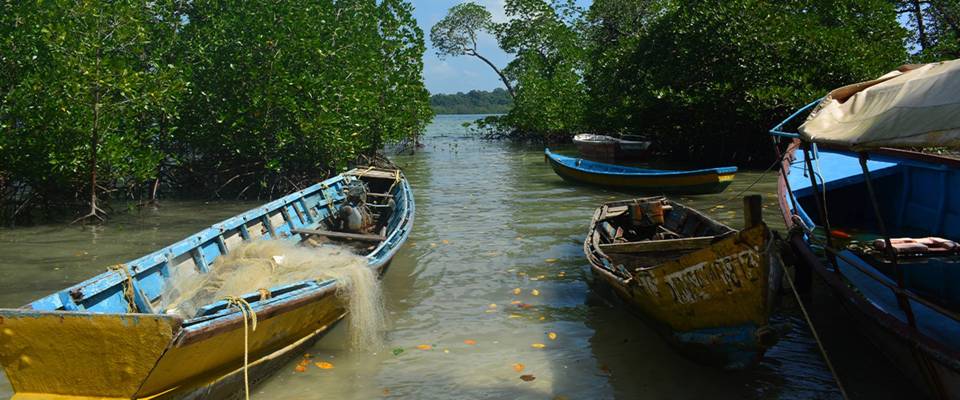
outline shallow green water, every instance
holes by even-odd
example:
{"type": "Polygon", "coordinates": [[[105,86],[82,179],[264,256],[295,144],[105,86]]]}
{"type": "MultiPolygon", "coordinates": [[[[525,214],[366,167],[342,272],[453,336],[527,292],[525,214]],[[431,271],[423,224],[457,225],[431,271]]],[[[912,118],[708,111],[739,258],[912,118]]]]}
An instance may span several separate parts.
{"type": "MultiPolygon", "coordinates": [[[[254,389],[254,398],[330,398],[343,399],[396,398],[649,399],[840,398],[831,378],[801,320],[790,307],[777,320],[792,323],[795,329],[754,368],[739,372],[725,372],[695,364],[677,355],[653,332],[627,311],[609,306],[589,290],[589,269],[582,253],[582,240],[594,208],[601,202],[631,195],[565,183],[544,163],[542,149],[467,138],[461,124],[471,116],[439,116],[429,128],[424,150],[395,157],[414,187],[417,209],[415,228],[405,248],[397,256],[383,281],[389,321],[385,348],[378,351],[349,349],[345,324],[339,324],[310,350],[316,361],[329,361],[335,367],[325,371],[312,366],[305,373],[294,372],[294,362],[254,389]],[[515,299],[532,306],[523,309],[511,304],[515,299]],[[519,379],[524,373],[536,377],[531,382],[519,379]],[[525,364],[522,373],[513,370],[516,363],[525,364]],[[548,339],[549,331],[557,333],[557,340],[548,339]],[[416,349],[426,343],[432,350],[416,349]]],[[[160,208],[118,216],[103,228],[44,226],[0,231],[0,307],[18,306],[104,270],[105,266],[125,261],[175,241],[207,225],[252,207],[255,203],[201,203],[167,202],[160,208]]],[[[876,352],[844,323],[845,318],[820,291],[815,308],[817,323],[853,397],[906,397],[914,392],[876,352]]],[[[782,228],[775,202],[775,176],[743,171],[723,194],[680,198],[737,228],[741,225],[740,199],[730,199],[760,179],[749,192],[764,194],[765,218],[772,227],[782,228]]],[[[9,386],[0,377],[0,398],[10,394],[9,386]]]]}

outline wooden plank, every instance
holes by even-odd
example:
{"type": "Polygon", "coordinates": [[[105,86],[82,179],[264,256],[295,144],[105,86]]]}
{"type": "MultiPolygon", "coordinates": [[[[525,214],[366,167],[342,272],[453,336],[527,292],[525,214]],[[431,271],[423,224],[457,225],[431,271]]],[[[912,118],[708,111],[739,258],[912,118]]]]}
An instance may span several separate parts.
{"type": "Polygon", "coordinates": [[[385,240],[385,237],[378,235],[364,234],[360,234],[340,232],[308,229],[293,229],[292,232],[297,234],[316,235],[337,238],[355,239],[356,240],[378,242],[385,240]]]}
{"type": "Polygon", "coordinates": [[[763,222],[762,215],[762,197],[759,195],[751,195],[743,197],[744,213],[744,229],[746,229],[760,224],[763,222]]]}
{"type": "Polygon", "coordinates": [[[610,244],[600,244],[600,248],[607,253],[635,253],[672,251],[700,249],[709,245],[713,242],[714,237],[709,236],[705,237],[700,237],[679,239],[657,240],[610,244]]]}

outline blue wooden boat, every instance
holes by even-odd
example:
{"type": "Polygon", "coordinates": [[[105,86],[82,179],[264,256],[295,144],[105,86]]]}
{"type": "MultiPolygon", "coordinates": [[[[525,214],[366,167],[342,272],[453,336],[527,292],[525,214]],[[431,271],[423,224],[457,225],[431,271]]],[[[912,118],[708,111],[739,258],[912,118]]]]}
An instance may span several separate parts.
{"type": "Polygon", "coordinates": [[[687,194],[705,194],[722,192],[733,181],[737,168],[733,167],[712,168],[686,171],[649,169],[601,163],[557,154],[545,148],[545,157],[555,172],[564,179],[569,181],[643,193],[658,194],[664,193],[687,194]]]}
{"type": "Polygon", "coordinates": [[[0,309],[0,362],[15,392],[14,399],[68,398],[72,399],[217,398],[242,396],[244,382],[257,381],[306,349],[346,313],[342,298],[335,295],[336,280],[322,279],[291,282],[200,307],[195,315],[184,317],[164,312],[162,296],[172,274],[185,268],[203,274],[223,255],[247,241],[280,240],[298,243],[320,239],[335,242],[364,244],[355,250],[366,257],[369,268],[382,272],[407,239],[413,225],[414,201],[410,186],[400,171],[369,167],[352,170],[218,223],[180,241],[139,258],[115,266],[106,272],[16,309],[0,309]],[[356,233],[348,222],[358,206],[375,211],[364,218],[369,224],[356,233]],[[254,314],[257,328],[251,329],[254,314]]]}
{"type": "Polygon", "coordinates": [[[788,139],[779,180],[779,201],[785,223],[792,230],[788,240],[797,260],[799,281],[809,286],[809,275],[804,272],[814,270],[837,296],[861,331],[911,380],[931,398],[960,399],[960,258],[952,241],[960,240],[960,160],[891,147],[956,147],[956,138],[960,131],[960,65],[957,61],[903,69],[874,81],[836,90],[822,101],[812,102],[770,131],[779,140],[788,139]],[[811,114],[797,131],[783,127],[799,125],[795,120],[811,114]],[[913,246],[926,240],[929,245],[913,246]]]}

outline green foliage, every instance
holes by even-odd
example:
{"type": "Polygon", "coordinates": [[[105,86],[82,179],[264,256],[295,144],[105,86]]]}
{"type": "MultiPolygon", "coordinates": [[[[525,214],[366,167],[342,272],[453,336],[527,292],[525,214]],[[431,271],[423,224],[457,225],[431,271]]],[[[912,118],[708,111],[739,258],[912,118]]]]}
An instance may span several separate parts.
{"type": "MultiPolygon", "coordinates": [[[[297,173],[317,177],[327,170],[344,168],[349,160],[382,146],[384,141],[402,139],[419,133],[430,116],[426,92],[419,75],[422,68],[423,41],[408,4],[395,0],[382,1],[380,5],[368,0],[310,3],[234,0],[194,1],[185,35],[190,49],[200,49],[189,54],[193,82],[179,139],[194,150],[189,162],[224,170],[243,176],[247,171],[265,168],[274,174],[261,176],[261,187],[272,187],[275,181],[297,173]],[[225,14],[218,10],[232,10],[225,14]]],[[[235,181],[239,189],[252,182],[242,179],[235,181]]]]}
{"type": "Polygon", "coordinates": [[[502,127],[508,127],[511,136],[540,140],[554,140],[582,130],[586,93],[581,77],[584,59],[583,44],[578,31],[581,12],[572,0],[556,1],[551,3],[541,0],[507,0],[505,5],[508,21],[497,26],[497,37],[501,47],[507,52],[515,55],[515,59],[505,68],[505,74],[516,82],[516,95],[514,107],[498,124],[502,127]]]}
{"type": "Polygon", "coordinates": [[[440,57],[450,56],[471,55],[476,52],[478,35],[483,32],[490,32],[494,25],[489,11],[482,6],[472,2],[466,2],[454,6],[448,11],[448,15],[431,28],[430,38],[440,57]]]}
{"type": "Polygon", "coordinates": [[[897,0],[896,2],[899,14],[906,17],[907,25],[910,30],[910,45],[915,59],[920,62],[932,62],[953,59],[960,57],[960,0],[897,0]]]}
{"type": "Polygon", "coordinates": [[[151,177],[163,154],[150,145],[160,128],[159,121],[174,116],[179,96],[185,85],[178,68],[165,62],[163,55],[169,36],[153,37],[154,33],[168,30],[168,21],[178,21],[176,1],[143,2],[133,1],[102,2],[61,0],[42,2],[5,1],[0,12],[0,82],[0,170],[5,171],[19,184],[29,186],[40,199],[60,199],[84,192],[95,210],[97,187],[122,187],[151,177]]]}
{"type": "Polygon", "coordinates": [[[446,94],[435,94],[430,97],[430,106],[436,114],[503,114],[508,112],[513,104],[513,100],[505,89],[498,88],[491,91],[486,91],[472,90],[466,93],[446,94]]]}
{"type": "Polygon", "coordinates": [[[0,196],[6,203],[32,199],[35,206],[89,203],[96,212],[96,193],[136,194],[149,182],[161,177],[164,185],[203,194],[227,192],[272,196],[345,167],[353,159],[380,149],[385,142],[408,139],[420,134],[432,115],[422,80],[423,33],[416,25],[409,2],[402,0],[347,0],[327,2],[212,0],[176,0],[99,2],[86,0],[17,1],[1,0],[0,11],[0,196]]]}
{"type": "Polygon", "coordinates": [[[646,3],[641,7],[616,7],[624,0],[597,0],[590,14],[591,62],[584,77],[590,93],[589,119],[594,127],[626,133],[645,134],[654,138],[658,149],[679,158],[718,161],[756,162],[758,158],[770,159],[766,130],[790,111],[838,86],[871,78],[894,68],[906,60],[904,29],[899,26],[892,3],[884,0],[793,0],[772,3],[758,0],[695,0],[679,5],[667,1],[646,3]]]}

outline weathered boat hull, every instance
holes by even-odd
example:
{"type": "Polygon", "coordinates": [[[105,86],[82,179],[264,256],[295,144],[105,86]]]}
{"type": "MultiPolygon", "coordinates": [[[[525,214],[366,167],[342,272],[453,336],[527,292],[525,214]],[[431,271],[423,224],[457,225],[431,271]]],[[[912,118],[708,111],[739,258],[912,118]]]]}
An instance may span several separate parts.
{"type": "MultiPolygon", "coordinates": [[[[876,301],[865,298],[861,290],[843,273],[836,271],[822,255],[816,255],[798,223],[813,224],[813,220],[807,214],[814,211],[801,208],[795,211],[790,191],[800,192],[797,180],[789,186],[790,173],[802,173],[803,164],[798,141],[794,141],[789,147],[783,162],[783,168],[778,179],[778,198],[783,217],[788,227],[793,228],[789,241],[790,247],[796,256],[798,270],[815,271],[848,312],[854,325],[911,381],[931,398],[948,399],[960,399],[960,354],[957,350],[913,327],[899,317],[892,315],[892,310],[883,310],[876,301]]],[[[956,160],[915,153],[884,149],[881,154],[885,162],[881,164],[870,164],[872,175],[893,177],[894,168],[900,168],[890,160],[899,160],[906,165],[933,165],[930,170],[942,174],[960,167],[956,160]]],[[[856,157],[851,155],[851,172],[832,180],[827,172],[823,186],[829,191],[836,189],[838,184],[848,184],[856,179],[859,173],[856,157]]],[[[842,167],[824,162],[823,171],[838,170],[842,167]]],[[[837,259],[846,273],[852,272],[846,261],[837,259]]],[[[933,182],[952,182],[953,178],[939,177],[933,182]]],[[[954,198],[942,194],[927,198],[939,199],[954,198]]],[[[944,218],[926,217],[924,219],[938,221],[944,218]]],[[[912,307],[921,307],[917,302],[910,300],[912,307]]],[[[935,186],[923,186],[927,190],[932,190],[935,186]]],[[[872,206],[867,204],[862,206],[868,209],[872,206]]]]}
{"type": "Polygon", "coordinates": [[[244,240],[269,239],[300,241],[306,238],[295,230],[314,228],[325,218],[333,214],[345,201],[343,179],[380,179],[397,204],[388,226],[388,234],[367,255],[368,266],[382,273],[412,230],[414,208],[412,190],[399,172],[364,169],[338,176],[220,223],[167,248],[122,265],[124,272],[108,272],[21,308],[0,310],[0,360],[18,399],[133,399],[228,398],[243,394],[244,341],[247,336],[248,371],[252,382],[264,378],[285,361],[298,355],[345,315],[345,305],[336,293],[336,280],[301,281],[270,289],[270,297],[257,293],[242,296],[250,303],[259,323],[254,331],[240,311],[224,302],[214,303],[205,314],[188,319],[151,310],[163,288],[163,277],[171,268],[190,267],[202,270],[215,259],[244,240]],[[143,313],[121,312],[130,306],[129,297],[143,313]]]}
{"type": "MultiPolygon", "coordinates": [[[[767,325],[781,276],[781,267],[777,258],[771,254],[771,234],[765,225],[761,224],[719,240],[702,249],[650,267],[633,269],[628,265],[615,265],[611,260],[599,255],[591,233],[584,244],[584,250],[590,262],[593,275],[600,283],[613,289],[619,299],[654,328],[683,354],[700,362],[728,369],[738,369],[753,365],[776,340],[776,332],[767,325]],[[629,271],[630,278],[612,271],[623,268],[629,271]]],[[[599,217],[601,210],[597,210],[594,221],[599,217]]]]}
{"type": "Polygon", "coordinates": [[[599,163],[562,156],[551,152],[547,148],[545,155],[555,173],[566,180],[574,182],[642,193],[660,194],[664,193],[701,194],[720,193],[732,183],[736,173],[736,167],[717,168],[691,171],[670,171],[650,170],[599,163]]]}

